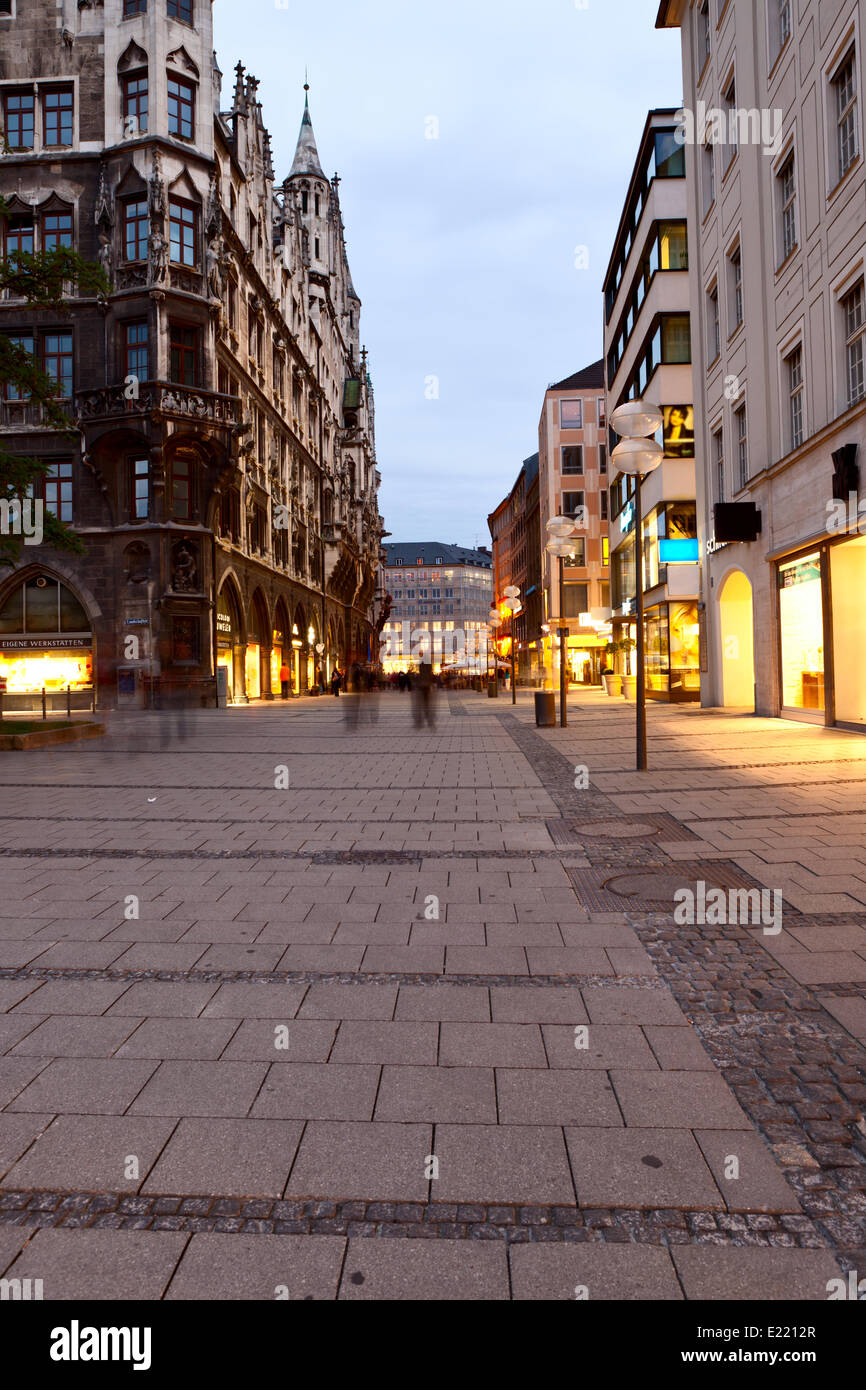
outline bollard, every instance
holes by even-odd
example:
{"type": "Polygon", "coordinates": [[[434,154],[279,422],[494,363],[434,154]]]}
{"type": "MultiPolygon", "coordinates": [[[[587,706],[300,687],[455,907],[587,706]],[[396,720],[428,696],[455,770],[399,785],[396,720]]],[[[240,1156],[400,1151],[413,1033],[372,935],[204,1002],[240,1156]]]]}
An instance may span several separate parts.
{"type": "Polygon", "coordinates": [[[46,721],[47,717],[46,690],[43,686],[41,691],[42,709],[42,719],[46,721]]]}
{"type": "Polygon", "coordinates": [[[70,685],[67,685],[66,700],[66,708],[67,718],[71,717],[71,689],[70,685]]]}

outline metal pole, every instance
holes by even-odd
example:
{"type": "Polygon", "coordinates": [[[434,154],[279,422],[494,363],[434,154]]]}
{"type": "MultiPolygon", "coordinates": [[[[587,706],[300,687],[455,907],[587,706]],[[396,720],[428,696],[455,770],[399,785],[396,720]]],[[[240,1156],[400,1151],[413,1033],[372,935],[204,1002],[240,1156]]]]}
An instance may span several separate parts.
{"type": "Polygon", "coordinates": [[[560,575],[560,596],[559,600],[560,614],[560,726],[565,729],[568,725],[567,702],[567,692],[568,688],[567,675],[568,627],[564,612],[565,606],[565,562],[564,557],[559,557],[560,575]]]}
{"type": "Polygon", "coordinates": [[[67,688],[66,697],[67,717],[71,717],[71,688],[68,683],[67,688]]]}
{"type": "Polygon", "coordinates": [[[645,670],[644,601],[643,569],[641,477],[639,472],[636,477],[635,567],[637,634],[636,652],[637,672],[636,695],[636,763],[638,771],[646,771],[648,767],[646,709],[645,670]]]}
{"type": "Polygon", "coordinates": [[[515,673],[516,669],[515,635],[516,625],[516,616],[512,607],[511,616],[511,670],[512,702],[515,706],[517,702],[515,673]]]}
{"type": "Polygon", "coordinates": [[[46,721],[47,717],[46,692],[46,688],[42,687],[41,691],[42,713],[42,719],[46,721]]]}

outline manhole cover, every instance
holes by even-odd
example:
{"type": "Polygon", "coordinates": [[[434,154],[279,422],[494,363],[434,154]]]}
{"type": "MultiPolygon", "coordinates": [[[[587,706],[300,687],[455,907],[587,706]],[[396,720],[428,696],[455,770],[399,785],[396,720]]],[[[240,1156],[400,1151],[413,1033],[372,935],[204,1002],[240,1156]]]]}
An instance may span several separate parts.
{"type": "Polygon", "coordinates": [[[591,824],[573,823],[573,833],[580,838],[600,838],[617,840],[652,836],[658,833],[656,827],[646,822],[619,822],[611,821],[591,824]]]}
{"type": "MultiPolygon", "coordinates": [[[[673,902],[677,893],[685,887],[689,887],[689,879],[668,874],[627,874],[608,879],[604,885],[605,889],[621,897],[639,897],[645,900],[669,903],[673,902]]],[[[704,880],[709,888],[725,886],[708,874],[704,880]]]]}

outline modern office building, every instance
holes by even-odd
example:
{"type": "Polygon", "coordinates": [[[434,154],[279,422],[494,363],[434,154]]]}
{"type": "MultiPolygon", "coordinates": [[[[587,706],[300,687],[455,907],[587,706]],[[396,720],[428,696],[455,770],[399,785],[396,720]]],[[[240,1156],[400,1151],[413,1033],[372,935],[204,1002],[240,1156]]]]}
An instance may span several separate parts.
{"type": "Polygon", "coordinates": [[[488,663],[488,621],[493,598],[492,553],[486,548],[471,549],[439,542],[416,542],[386,545],[383,563],[389,613],[382,631],[381,663],[387,675],[418,668],[422,661],[431,660],[436,674],[448,672],[464,675],[484,674],[488,663]]]}
{"type": "Polygon", "coordinates": [[[195,704],[223,696],[236,702],[274,695],[282,662],[289,664],[296,694],[313,687],[316,669],[370,656],[376,646],[376,581],[381,542],[372,386],[360,337],[360,305],[348,267],[338,181],[323,174],[307,106],[289,175],[277,185],[256,79],[239,66],[227,106],[215,57],[211,0],[13,1],[0,7],[0,190],[10,209],[2,230],[5,257],[64,246],[101,265],[109,283],[105,297],[71,296],[63,316],[6,295],[0,305],[0,329],[32,352],[54,380],[73,427],[71,436],[50,429],[39,406],[0,385],[0,428],[5,448],[50,463],[38,501],[72,526],[86,546],[81,558],[36,546],[24,548],[14,572],[0,575],[0,672],[13,694],[70,686],[84,699],[95,685],[98,704],[143,704],[156,684],[195,704]]]}
{"type": "Polygon", "coordinates": [[[643,567],[646,665],[644,675],[647,696],[660,701],[700,701],[700,577],[696,516],[694,403],[692,383],[686,167],[675,110],[655,110],[647,117],[604,285],[605,322],[604,339],[609,417],[620,404],[640,398],[659,406],[665,419],[658,441],[664,446],[664,463],[642,483],[641,516],[636,515],[636,480],[611,466],[610,532],[614,659],[615,670],[635,676],[636,608],[635,542],[638,535],[643,567]]]}
{"type": "Polygon", "coordinates": [[[539,425],[539,538],[544,631],[541,663],[547,683],[559,687],[559,631],[561,618],[568,626],[567,666],[569,682],[598,685],[603,658],[610,638],[610,580],[608,466],[604,361],[600,361],[547,388],[539,425]],[[547,522],[558,516],[572,517],[580,529],[573,555],[564,568],[564,612],[562,605],[559,561],[546,554],[547,522]]]}
{"type": "Polygon", "coordinates": [[[705,629],[702,695],[705,704],[755,709],[762,714],[862,729],[866,724],[866,504],[861,476],[866,425],[866,167],[863,155],[863,46],[866,41],[865,0],[771,0],[662,0],[657,24],[681,29],[685,102],[682,132],[688,182],[688,211],[696,422],[698,524],[702,559],[705,629]]]}

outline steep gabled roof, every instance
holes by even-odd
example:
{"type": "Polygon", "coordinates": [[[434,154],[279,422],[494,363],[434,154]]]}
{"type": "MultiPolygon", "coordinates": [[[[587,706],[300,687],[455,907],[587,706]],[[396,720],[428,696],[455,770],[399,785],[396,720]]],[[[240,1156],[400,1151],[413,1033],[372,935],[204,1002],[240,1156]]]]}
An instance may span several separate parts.
{"type": "Polygon", "coordinates": [[[547,389],[554,390],[568,390],[605,388],[605,380],[604,359],[601,360],[563,380],[553,384],[547,389]]]}

